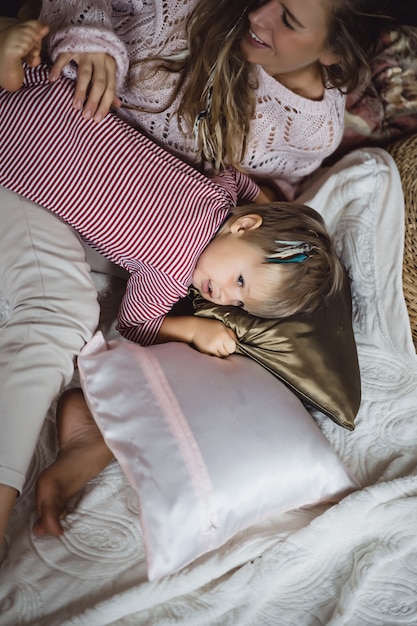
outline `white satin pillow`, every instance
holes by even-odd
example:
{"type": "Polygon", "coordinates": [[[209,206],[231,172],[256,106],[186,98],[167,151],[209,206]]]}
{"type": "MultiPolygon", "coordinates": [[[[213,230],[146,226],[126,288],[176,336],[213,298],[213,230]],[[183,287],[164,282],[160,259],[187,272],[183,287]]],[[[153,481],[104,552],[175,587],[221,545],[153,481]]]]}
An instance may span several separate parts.
{"type": "Polygon", "coordinates": [[[106,441],[140,499],[140,518],[147,559],[149,580],[155,580],[175,572],[201,555],[222,545],[235,534],[269,515],[324,501],[336,501],[358,487],[310,415],[296,396],[270,373],[251,359],[237,355],[224,359],[203,355],[185,344],[171,343],[145,347],[123,340],[105,341],[98,332],[82,352],[78,360],[83,390],[92,413],[106,441]]]}

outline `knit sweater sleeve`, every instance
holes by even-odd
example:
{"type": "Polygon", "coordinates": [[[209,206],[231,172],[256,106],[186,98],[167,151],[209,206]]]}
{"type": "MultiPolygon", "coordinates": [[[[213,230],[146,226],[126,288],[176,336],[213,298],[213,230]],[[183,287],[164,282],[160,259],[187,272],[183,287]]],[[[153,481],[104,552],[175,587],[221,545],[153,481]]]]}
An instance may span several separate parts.
{"type": "MultiPolygon", "coordinates": [[[[111,0],[95,0],[91,3],[87,0],[55,0],[51,2],[43,2],[40,20],[49,26],[48,47],[51,58],[54,62],[59,54],[66,52],[78,53],[89,52],[106,52],[116,60],[116,85],[118,92],[121,88],[129,71],[129,58],[126,46],[116,33],[113,26],[112,5],[111,0]]],[[[71,65],[67,65],[64,74],[71,78],[75,78],[77,70],[71,65]]]]}

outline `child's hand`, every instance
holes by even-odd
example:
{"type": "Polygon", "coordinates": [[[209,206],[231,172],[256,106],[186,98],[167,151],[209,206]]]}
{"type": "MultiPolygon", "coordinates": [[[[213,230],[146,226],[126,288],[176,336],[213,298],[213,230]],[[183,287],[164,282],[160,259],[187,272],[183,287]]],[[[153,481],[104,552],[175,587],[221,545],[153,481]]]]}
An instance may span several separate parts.
{"type": "Polygon", "coordinates": [[[235,333],[221,322],[217,320],[202,318],[196,318],[197,323],[195,329],[191,342],[200,352],[220,357],[225,357],[235,352],[237,339],[235,333]]]}
{"type": "Polygon", "coordinates": [[[235,352],[237,339],[235,333],[221,322],[216,320],[192,316],[167,316],[163,322],[156,341],[160,343],[171,341],[180,341],[194,345],[200,352],[211,355],[220,357],[224,357],[235,352]]]}
{"type": "Polygon", "coordinates": [[[48,33],[49,28],[37,20],[31,20],[23,22],[13,22],[13,24],[0,32],[1,53],[10,60],[24,60],[30,65],[34,67],[40,63],[41,59],[41,51],[42,39],[48,33]]]}
{"type": "Polygon", "coordinates": [[[116,63],[112,56],[104,52],[78,53],[60,53],[50,71],[50,80],[54,81],[58,79],[66,65],[72,61],[78,65],[76,87],[73,102],[74,107],[82,112],[83,117],[87,119],[94,118],[95,122],[100,122],[108,113],[111,106],[120,107],[121,103],[116,94],[116,63]]]}
{"type": "Polygon", "coordinates": [[[15,22],[10,26],[0,31],[0,85],[5,89],[9,91],[14,91],[18,89],[22,86],[24,73],[21,63],[24,59],[29,66],[36,67],[41,61],[41,53],[42,39],[48,33],[49,28],[37,20],[30,20],[23,22],[15,22]]]}

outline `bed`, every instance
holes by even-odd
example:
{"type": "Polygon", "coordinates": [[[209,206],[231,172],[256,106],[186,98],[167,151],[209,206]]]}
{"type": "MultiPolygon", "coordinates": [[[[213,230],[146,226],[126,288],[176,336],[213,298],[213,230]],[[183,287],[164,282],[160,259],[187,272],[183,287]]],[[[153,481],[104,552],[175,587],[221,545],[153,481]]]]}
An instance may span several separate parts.
{"type": "MultiPolygon", "coordinates": [[[[318,410],[311,410],[311,417],[359,486],[335,504],[323,503],[267,516],[232,536],[223,546],[205,553],[172,575],[150,582],[140,523],[138,498],[117,460],[86,486],[66,520],[64,536],[35,538],[30,529],[34,518],[34,486],[37,474],[54,459],[56,443],[53,407],[48,414],[32,464],[30,478],[16,506],[8,535],[9,549],[0,569],[0,626],[23,624],[46,626],[119,624],[137,626],[167,626],[174,623],[190,626],[287,626],[302,625],[397,626],[417,624],[417,360],[402,285],[404,205],[401,181],[395,162],[389,154],[378,147],[353,151],[309,181],[301,199],[323,213],[351,279],[354,333],[357,345],[363,395],[353,432],[341,427],[318,410]]],[[[124,279],[104,270],[93,272],[102,309],[101,330],[107,339],[117,338],[114,321],[124,286],[124,279]]],[[[76,373],[72,385],[79,383],[76,373]]]]}

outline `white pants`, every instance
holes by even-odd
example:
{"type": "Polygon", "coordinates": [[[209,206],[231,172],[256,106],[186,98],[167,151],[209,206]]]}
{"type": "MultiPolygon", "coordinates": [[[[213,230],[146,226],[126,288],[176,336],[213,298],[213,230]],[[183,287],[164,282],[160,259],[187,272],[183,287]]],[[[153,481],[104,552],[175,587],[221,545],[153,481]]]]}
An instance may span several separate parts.
{"type": "Polygon", "coordinates": [[[85,256],[85,252],[78,235],[58,218],[43,208],[5,189],[0,186],[0,482],[21,491],[43,422],[49,408],[65,385],[71,380],[76,356],[97,327],[99,314],[96,291],[85,256]]]}

